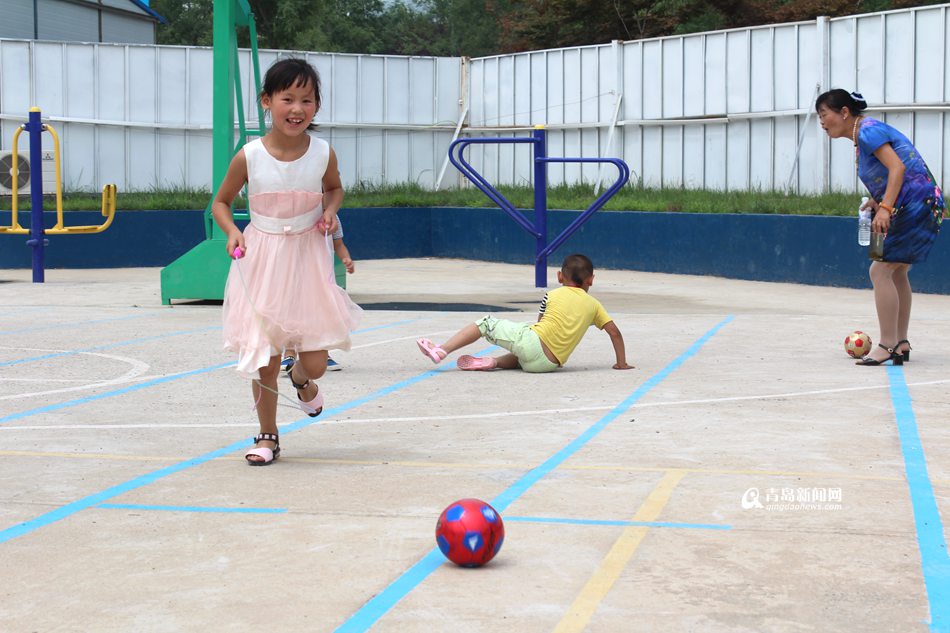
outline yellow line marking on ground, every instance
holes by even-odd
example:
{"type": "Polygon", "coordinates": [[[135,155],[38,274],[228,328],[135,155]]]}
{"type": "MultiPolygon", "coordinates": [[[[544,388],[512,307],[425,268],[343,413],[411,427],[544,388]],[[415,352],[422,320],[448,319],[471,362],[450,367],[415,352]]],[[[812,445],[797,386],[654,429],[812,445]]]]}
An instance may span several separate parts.
{"type": "Polygon", "coordinates": [[[181,458],[177,456],[163,456],[122,455],[95,453],[78,453],[56,452],[32,451],[22,451],[0,450],[0,456],[17,457],[54,457],[99,460],[130,461],[159,461],[174,462],[181,461],[181,458]]]}
{"type": "Polygon", "coordinates": [[[292,462],[339,465],[370,466],[392,466],[416,468],[435,468],[496,470],[501,469],[507,469],[519,471],[529,470],[535,467],[521,464],[499,464],[452,462],[434,462],[383,460],[361,460],[293,457],[291,458],[280,458],[285,461],[292,462]]]}
{"type": "MultiPolygon", "coordinates": [[[[905,477],[899,476],[870,475],[834,472],[806,471],[759,470],[751,469],[718,469],[684,468],[676,468],[685,472],[703,474],[744,475],[790,477],[844,478],[849,479],[879,481],[905,481],[905,477]]],[[[576,465],[572,466],[561,466],[560,470],[586,470],[597,471],[601,470],[610,471],[622,470],[642,472],[666,472],[671,468],[653,467],[599,466],[594,465],[576,465]]],[[[932,482],[937,483],[937,479],[932,482]]]]}
{"type": "MultiPolygon", "coordinates": [[[[905,481],[904,476],[892,476],[853,474],[834,472],[762,470],[746,469],[711,469],[672,467],[653,467],[612,465],[608,466],[588,465],[561,465],[558,470],[624,472],[665,473],[674,470],[686,473],[789,477],[841,478],[876,481],[905,481]]],[[[436,468],[529,470],[536,465],[512,463],[421,462],[417,461],[383,460],[352,460],[298,457],[281,457],[282,461],[291,462],[369,466],[429,467],[436,468]]],[[[950,483],[949,480],[940,483],[950,483]]]]}
{"type": "MultiPolygon", "coordinates": [[[[555,628],[555,633],[570,633],[583,631],[601,603],[623,571],[650,528],[638,526],[631,526],[624,529],[621,535],[590,578],[565,615],[555,628]]],[[[671,470],[666,473],[638,510],[631,521],[656,521],[680,481],[686,476],[687,472],[680,470],[671,470]]]]}

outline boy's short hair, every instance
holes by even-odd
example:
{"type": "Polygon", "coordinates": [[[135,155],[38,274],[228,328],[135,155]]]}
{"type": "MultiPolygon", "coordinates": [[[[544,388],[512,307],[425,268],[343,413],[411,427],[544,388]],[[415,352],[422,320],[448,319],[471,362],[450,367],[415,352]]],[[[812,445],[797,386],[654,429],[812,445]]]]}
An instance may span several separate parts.
{"type": "Polygon", "coordinates": [[[592,261],[586,256],[582,254],[571,254],[564,259],[562,264],[561,271],[563,277],[578,285],[582,284],[593,275],[594,269],[592,261]]]}

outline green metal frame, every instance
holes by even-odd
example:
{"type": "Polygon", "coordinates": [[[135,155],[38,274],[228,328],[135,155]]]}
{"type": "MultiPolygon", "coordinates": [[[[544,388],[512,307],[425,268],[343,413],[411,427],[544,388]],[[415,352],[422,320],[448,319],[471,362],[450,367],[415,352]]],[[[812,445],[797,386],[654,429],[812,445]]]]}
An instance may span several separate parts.
{"type": "MultiPolygon", "coordinates": [[[[247,27],[249,33],[256,95],[260,93],[261,81],[255,20],[247,0],[214,0],[213,35],[213,150],[212,191],[216,192],[223,180],[233,157],[247,141],[249,135],[262,137],[265,133],[263,109],[258,98],[257,103],[259,128],[248,130],[246,125],[240,73],[237,28],[247,27]],[[235,143],[235,104],[237,113],[238,135],[235,143]]],[[[230,266],[225,245],[226,237],[214,221],[210,201],[204,212],[205,240],[161,270],[161,289],[162,303],[168,305],[174,299],[223,300],[225,284],[230,266]]],[[[345,288],[345,270],[337,259],[335,269],[336,282],[345,288]]],[[[235,211],[234,218],[240,220],[248,220],[247,212],[235,211]]]]}

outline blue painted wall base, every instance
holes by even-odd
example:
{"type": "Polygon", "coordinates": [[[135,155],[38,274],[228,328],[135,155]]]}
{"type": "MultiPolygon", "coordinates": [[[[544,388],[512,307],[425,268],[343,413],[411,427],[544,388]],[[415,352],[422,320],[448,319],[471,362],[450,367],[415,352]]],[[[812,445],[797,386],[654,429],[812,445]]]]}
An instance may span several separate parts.
{"type": "MultiPolygon", "coordinates": [[[[857,218],[844,217],[630,212],[599,212],[548,259],[552,266],[573,251],[590,255],[596,267],[680,274],[707,275],[749,280],[863,288],[869,288],[867,251],[856,244],[857,218]]],[[[431,257],[468,259],[533,265],[534,240],[499,209],[478,208],[353,208],[343,210],[346,243],[356,260],[431,257]]],[[[102,234],[51,236],[45,255],[47,268],[163,267],[205,239],[201,211],[119,211],[111,228],[102,234]]],[[[939,237],[927,263],[915,265],[911,278],[916,292],[950,294],[950,237],[939,237]]],[[[0,268],[31,268],[31,254],[24,235],[0,236],[0,268]]],[[[550,211],[549,235],[557,235],[580,213],[575,211],[550,211]]],[[[93,224],[100,218],[97,212],[70,212],[70,222],[93,224]]],[[[0,212],[0,225],[10,223],[10,212],[0,212]]],[[[48,213],[48,226],[53,224],[54,214],[48,213]]]]}

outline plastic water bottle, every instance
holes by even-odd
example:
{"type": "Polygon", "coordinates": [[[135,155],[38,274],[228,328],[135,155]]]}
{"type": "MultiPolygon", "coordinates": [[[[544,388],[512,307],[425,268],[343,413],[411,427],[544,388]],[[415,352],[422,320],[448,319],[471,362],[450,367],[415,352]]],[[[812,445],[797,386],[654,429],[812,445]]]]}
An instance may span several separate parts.
{"type": "Polygon", "coordinates": [[[872,219],[871,218],[871,208],[864,208],[868,201],[868,197],[863,197],[859,209],[858,232],[858,244],[861,246],[867,246],[870,244],[872,219]]]}

